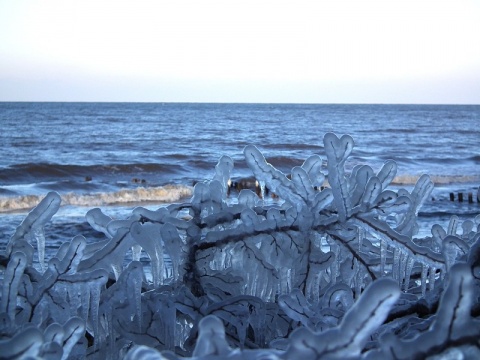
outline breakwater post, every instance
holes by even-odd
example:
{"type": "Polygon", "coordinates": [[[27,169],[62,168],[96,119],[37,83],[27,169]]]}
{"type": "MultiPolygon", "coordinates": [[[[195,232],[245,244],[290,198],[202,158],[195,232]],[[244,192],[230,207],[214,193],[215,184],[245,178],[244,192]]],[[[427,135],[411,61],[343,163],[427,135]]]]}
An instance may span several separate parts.
{"type": "MultiPolygon", "coordinates": [[[[464,202],[464,193],[460,192],[457,193],[457,196],[455,196],[455,193],[453,192],[452,191],[449,195],[450,201],[454,202],[456,197],[459,200],[457,201],[459,202],[464,202]]],[[[469,204],[473,204],[475,201],[474,202],[474,197],[472,192],[470,192],[466,194],[466,197],[469,204]]],[[[478,203],[480,203],[480,187],[477,192],[476,201],[478,203]]]]}

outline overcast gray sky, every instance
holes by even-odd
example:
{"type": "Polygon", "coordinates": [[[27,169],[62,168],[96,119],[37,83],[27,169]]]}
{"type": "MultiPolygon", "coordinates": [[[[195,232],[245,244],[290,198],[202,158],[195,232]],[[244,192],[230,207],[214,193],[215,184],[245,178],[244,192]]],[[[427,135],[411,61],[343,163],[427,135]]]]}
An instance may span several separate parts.
{"type": "Polygon", "coordinates": [[[289,1],[171,0],[127,0],[0,0],[0,101],[127,101],[352,103],[467,103],[480,104],[480,0],[295,0],[289,1]]]}

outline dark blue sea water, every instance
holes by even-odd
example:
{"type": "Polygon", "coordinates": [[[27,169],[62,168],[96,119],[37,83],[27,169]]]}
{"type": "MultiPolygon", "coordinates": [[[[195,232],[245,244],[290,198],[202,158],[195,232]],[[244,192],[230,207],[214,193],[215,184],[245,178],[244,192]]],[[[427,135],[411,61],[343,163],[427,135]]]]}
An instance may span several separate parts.
{"type": "Polygon", "coordinates": [[[480,204],[449,202],[449,193],[472,193],[475,199],[480,181],[480,106],[420,105],[340,105],[133,103],[0,103],[0,219],[0,241],[6,241],[25,214],[47,191],[54,190],[62,194],[64,206],[55,221],[64,224],[74,224],[92,207],[99,207],[119,216],[126,213],[134,206],[148,201],[152,207],[165,202],[176,202],[189,195],[194,182],[211,178],[220,155],[230,155],[235,161],[234,177],[240,179],[251,175],[243,160],[243,148],[248,144],[255,144],[273,165],[286,173],[313,153],[324,157],[323,136],[326,132],[353,135],[356,145],[347,167],[351,168],[357,164],[367,164],[378,170],[387,159],[395,159],[398,165],[397,186],[411,187],[422,173],[430,174],[437,186],[430,201],[426,203],[420,215],[427,224],[433,221],[445,223],[452,213],[470,217],[480,212],[480,204]]]}

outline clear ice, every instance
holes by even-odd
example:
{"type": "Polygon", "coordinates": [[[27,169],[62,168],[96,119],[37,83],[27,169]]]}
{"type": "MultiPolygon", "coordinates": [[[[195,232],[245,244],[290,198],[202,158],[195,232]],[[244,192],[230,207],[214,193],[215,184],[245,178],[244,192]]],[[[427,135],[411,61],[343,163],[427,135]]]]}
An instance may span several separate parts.
{"type": "Polygon", "coordinates": [[[137,207],[127,219],[114,220],[98,209],[91,209],[86,216],[87,223],[104,238],[92,241],[80,235],[63,241],[55,255],[45,264],[44,248],[50,237],[44,226],[60,208],[60,196],[52,191],[27,216],[8,241],[5,253],[1,255],[3,279],[0,304],[0,356],[8,358],[167,359],[390,359],[439,358],[452,355],[467,358],[480,358],[480,315],[478,309],[480,298],[480,216],[462,222],[455,215],[445,229],[438,223],[431,228],[432,237],[416,238],[418,211],[434,186],[427,175],[422,176],[411,191],[388,189],[398,170],[394,161],[388,161],[377,171],[367,165],[348,164],[354,145],[353,138],[329,133],[324,136],[324,154],[310,156],[287,176],[269,163],[258,148],[250,144],[244,148],[245,161],[263,190],[260,198],[251,190],[240,190],[235,201],[230,200],[234,163],[229,156],[220,157],[211,181],[196,183],[191,200],[153,210],[137,207]],[[266,188],[279,199],[272,201],[265,197],[266,188]]]}

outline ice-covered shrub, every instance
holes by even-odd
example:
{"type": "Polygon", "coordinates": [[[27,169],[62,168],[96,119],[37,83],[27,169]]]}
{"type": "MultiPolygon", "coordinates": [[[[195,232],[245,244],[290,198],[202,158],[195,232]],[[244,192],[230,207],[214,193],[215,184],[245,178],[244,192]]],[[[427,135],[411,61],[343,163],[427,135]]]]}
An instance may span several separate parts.
{"type": "Polygon", "coordinates": [[[352,137],[328,134],[323,138],[327,166],[320,156],[311,156],[287,176],[268,163],[257,148],[248,145],[244,152],[247,163],[262,188],[275,193],[282,201],[266,202],[250,190],[241,190],[236,201],[226,201],[234,161],[225,156],[217,163],[213,180],[195,185],[193,198],[187,203],[175,204],[153,211],[139,207],[125,220],[113,220],[98,209],[90,210],[85,217],[92,227],[106,236],[103,241],[89,242],[80,235],[64,243],[48,264],[44,264],[45,226],[61,205],[59,195],[51,192],[26,218],[8,242],[0,312],[0,354],[7,358],[37,357],[55,359],[78,358],[175,359],[192,356],[197,359],[294,359],[421,358],[447,354],[480,355],[480,281],[480,238],[479,219],[464,222],[460,233],[457,218],[453,217],[446,230],[439,225],[432,226],[432,237],[416,240],[418,210],[434,186],[428,176],[422,176],[411,192],[403,189],[396,191],[388,188],[396,173],[396,162],[389,161],[377,172],[367,165],[357,166],[347,173],[345,164],[354,146],[352,137]],[[37,242],[39,266],[34,266],[33,240],[37,242]],[[140,261],[143,253],[149,258],[148,272],[140,261]]]}

